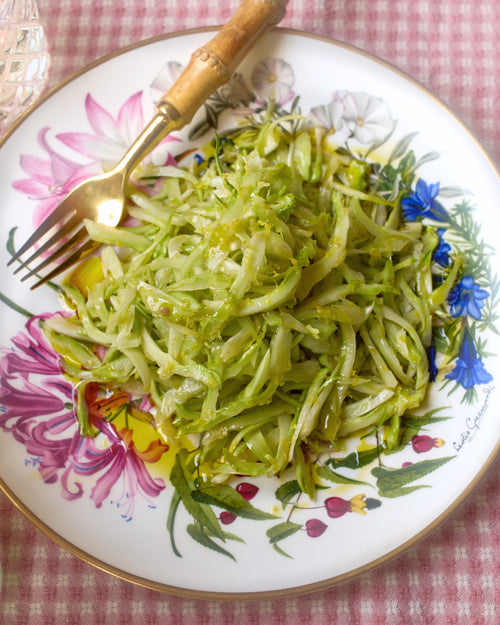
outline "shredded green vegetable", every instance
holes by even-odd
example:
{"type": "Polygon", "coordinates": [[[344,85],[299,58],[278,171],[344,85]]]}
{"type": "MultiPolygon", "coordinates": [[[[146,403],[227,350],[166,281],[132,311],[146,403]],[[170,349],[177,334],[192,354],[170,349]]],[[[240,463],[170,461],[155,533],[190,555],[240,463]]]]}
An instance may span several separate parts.
{"type": "Polygon", "coordinates": [[[101,256],[103,278],[81,290],[70,283],[63,285],[65,298],[76,314],[71,317],[55,316],[45,322],[45,332],[62,358],[66,373],[76,381],[80,396],[88,382],[97,382],[109,390],[125,390],[134,397],[149,394],[155,426],[170,442],[193,451],[198,474],[217,483],[236,473],[250,476],[279,474],[292,464],[303,491],[311,492],[311,459],[338,439],[388,424],[387,445],[396,445],[402,416],[422,403],[429,381],[427,351],[430,344],[434,314],[442,305],[459,269],[454,267],[439,288],[433,288],[430,262],[439,238],[432,228],[402,220],[399,198],[389,201],[372,185],[371,164],[331,148],[322,129],[299,125],[293,133],[274,121],[252,130],[233,131],[207,148],[204,162],[192,161],[189,167],[148,167],[143,186],[132,191],[128,211],[133,224],[111,229],[91,222],[86,225],[92,238],[105,244],[101,256]],[[154,182],[157,193],[151,196],[143,187],[154,182]]]}

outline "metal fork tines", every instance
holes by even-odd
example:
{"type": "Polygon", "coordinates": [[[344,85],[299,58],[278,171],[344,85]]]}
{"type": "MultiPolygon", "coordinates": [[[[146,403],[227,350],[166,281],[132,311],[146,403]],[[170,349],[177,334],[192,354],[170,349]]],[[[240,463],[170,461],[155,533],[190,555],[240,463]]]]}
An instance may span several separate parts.
{"type": "Polygon", "coordinates": [[[29,270],[21,279],[26,280],[55,262],[60,261],[48,274],[38,280],[33,289],[57,276],[97,248],[98,244],[89,239],[84,223],[85,218],[110,227],[116,227],[122,218],[128,180],[131,173],[168,133],[180,129],[191,121],[196,112],[213,92],[228,81],[240,62],[263,32],[278,23],[284,15],[287,0],[243,0],[236,12],[226,25],[203,47],[196,50],[180,76],[156,104],[156,114],[113,169],[81,183],[74,188],[55,210],[10,259],[9,265],[17,261],[21,262],[16,271],[29,270]],[[34,246],[38,247],[23,262],[22,257],[34,246]],[[47,254],[34,268],[30,265],[47,254]]]}
{"type": "Polygon", "coordinates": [[[11,258],[8,266],[17,261],[21,263],[14,273],[28,270],[21,280],[26,280],[35,275],[40,279],[30,288],[34,289],[58,276],[100,246],[89,238],[85,224],[85,218],[114,228],[122,218],[123,208],[124,186],[127,180],[127,176],[120,165],[110,171],[86,180],[74,187],[56,208],[24,243],[11,258]],[[40,271],[54,265],[47,275],[40,277],[40,271]],[[28,252],[29,258],[23,258],[28,252]]]}
{"type": "Polygon", "coordinates": [[[63,201],[34,232],[11,258],[8,263],[9,267],[16,261],[21,262],[14,272],[16,274],[26,269],[29,271],[20,279],[24,281],[34,276],[38,276],[39,280],[30,289],[34,289],[51,280],[93,251],[99,245],[89,239],[81,217],[75,210],[68,209],[66,202],[63,201]],[[42,270],[57,262],[59,261],[43,278],[39,275],[42,270]],[[22,258],[28,250],[32,252],[29,257],[24,260],[22,258]],[[35,261],[40,261],[34,266],[35,261]]]}

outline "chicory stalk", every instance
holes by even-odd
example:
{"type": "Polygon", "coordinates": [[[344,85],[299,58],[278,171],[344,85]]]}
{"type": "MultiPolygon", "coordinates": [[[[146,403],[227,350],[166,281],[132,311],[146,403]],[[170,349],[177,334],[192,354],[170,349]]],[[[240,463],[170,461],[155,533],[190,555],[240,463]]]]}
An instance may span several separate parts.
{"type": "MultiPolygon", "coordinates": [[[[226,133],[204,148],[205,160],[194,159],[185,167],[144,166],[142,184],[129,195],[131,224],[114,229],[87,222],[90,237],[101,244],[99,278],[82,286],[78,279],[62,287],[73,317],[58,315],[44,321],[44,331],[60,356],[65,373],[76,383],[77,411],[85,434],[85,384],[97,381],[103,394],[125,390],[133,401],[146,395],[152,405],[152,417],[160,435],[185,455],[184,467],[193,467],[204,480],[221,482],[234,474],[275,475],[293,467],[302,491],[313,495],[315,475],[311,462],[318,449],[329,449],[339,438],[385,426],[387,447],[398,447],[402,429],[402,416],[423,402],[429,379],[426,350],[431,340],[434,317],[440,314],[459,269],[457,263],[447,269],[444,281],[434,289],[432,254],[440,239],[429,225],[403,222],[400,201],[405,186],[400,180],[397,193],[383,194],[378,189],[370,162],[332,148],[324,128],[309,128],[297,114],[226,133]]],[[[176,469],[179,483],[193,480],[176,469]]]]}

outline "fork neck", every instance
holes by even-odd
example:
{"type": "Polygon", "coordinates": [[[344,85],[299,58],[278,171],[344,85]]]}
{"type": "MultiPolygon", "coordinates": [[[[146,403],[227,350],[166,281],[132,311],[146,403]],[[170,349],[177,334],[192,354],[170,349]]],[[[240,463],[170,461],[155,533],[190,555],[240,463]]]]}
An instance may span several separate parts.
{"type": "Polygon", "coordinates": [[[174,107],[163,101],[158,109],[156,114],[138,137],[130,147],[117,165],[115,169],[122,169],[126,181],[131,173],[140,163],[162,140],[166,135],[173,131],[181,128],[185,125],[185,121],[174,107]]]}

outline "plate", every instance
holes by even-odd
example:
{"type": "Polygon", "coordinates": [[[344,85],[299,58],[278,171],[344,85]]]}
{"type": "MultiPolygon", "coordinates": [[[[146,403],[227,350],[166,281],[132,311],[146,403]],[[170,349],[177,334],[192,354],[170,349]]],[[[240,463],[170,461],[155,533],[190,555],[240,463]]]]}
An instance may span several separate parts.
{"type": "Polygon", "coordinates": [[[91,443],[79,438],[72,410],[72,388],[60,375],[56,359],[39,330],[38,318],[61,308],[56,292],[48,286],[33,292],[7,269],[8,249],[22,241],[65,192],[72,178],[88,176],[117,159],[153,113],[153,102],[186,64],[192,51],[208,40],[210,30],[194,30],[152,40],[124,49],[81,71],[51,92],[4,137],[0,152],[1,259],[0,484],[5,493],[39,528],[76,555],[114,575],[151,588],[194,597],[268,597],[314,590],[348,579],[401,553],[446,519],[482,477],[498,452],[500,435],[499,405],[500,341],[494,325],[498,314],[498,236],[500,177],[476,140],[445,106],[419,84],[387,64],[350,46],[298,32],[279,29],[266,35],[239,68],[237,77],[208,101],[189,126],[152,156],[163,163],[169,154],[198,146],[209,127],[225,127],[245,115],[257,114],[272,96],[283,111],[301,111],[326,127],[335,143],[392,164],[383,171],[395,181],[407,166],[417,167],[406,215],[408,221],[432,220],[442,237],[434,260],[445,276],[459,249],[463,261],[439,332],[435,378],[419,422],[396,453],[384,454],[366,439],[353,439],[331,457],[327,484],[312,503],[300,500],[291,480],[272,478],[236,479],[237,492],[254,509],[274,514],[276,518],[250,519],[212,505],[227,540],[192,535],[190,514],[180,505],[174,525],[167,521],[172,492],[168,479],[174,453],[158,444],[150,428],[138,422],[129,429],[110,428],[106,435],[91,443]]]}

